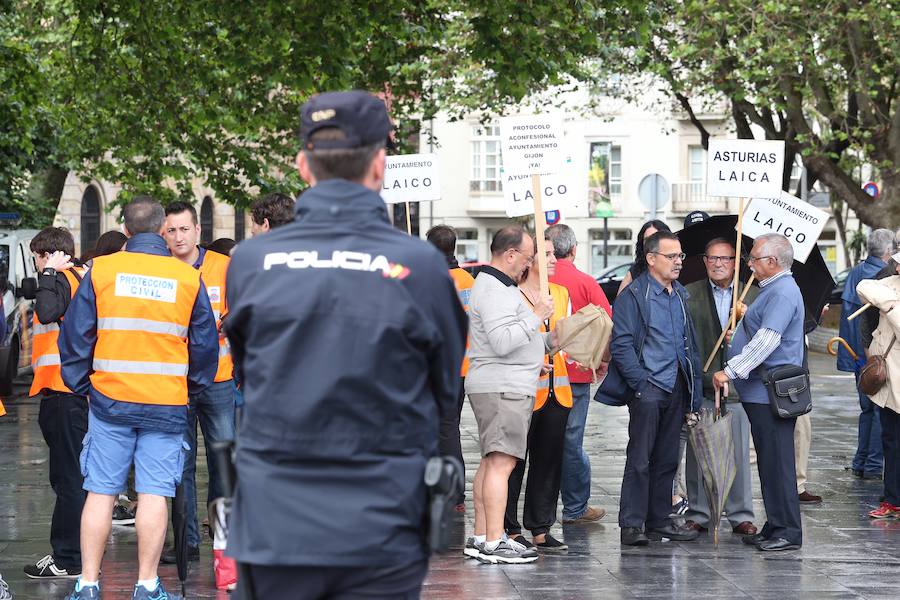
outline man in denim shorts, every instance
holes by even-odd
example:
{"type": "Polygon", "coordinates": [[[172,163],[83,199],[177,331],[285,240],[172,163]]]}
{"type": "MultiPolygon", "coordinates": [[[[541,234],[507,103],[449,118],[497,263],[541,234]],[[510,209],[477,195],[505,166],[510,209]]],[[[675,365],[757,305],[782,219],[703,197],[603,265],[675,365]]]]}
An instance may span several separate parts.
{"type": "Polygon", "coordinates": [[[129,239],[124,252],[96,258],[69,307],[59,340],[63,379],[72,390],[89,397],[89,420],[80,460],[87,498],[82,514],[81,536],[82,574],[67,600],[100,599],[99,569],[111,526],[109,516],[119,493],[124,491],[130,465],[135,465],[135,486],[139,498],[136,520],[139,572],[133,598],[144,600],[178,600],[182,597],[167,593],[157,577],[157,566],[165,538],[168,515],[166,498],[173,497],[183,471],[188,394],[197,394],[210,385],[216,372],[219,347],[214,315],[199,271],[171,256],[162,235],[165,217],[162,205],[148,197],[137,198],[123,209],[124,227],[129,239]]]}

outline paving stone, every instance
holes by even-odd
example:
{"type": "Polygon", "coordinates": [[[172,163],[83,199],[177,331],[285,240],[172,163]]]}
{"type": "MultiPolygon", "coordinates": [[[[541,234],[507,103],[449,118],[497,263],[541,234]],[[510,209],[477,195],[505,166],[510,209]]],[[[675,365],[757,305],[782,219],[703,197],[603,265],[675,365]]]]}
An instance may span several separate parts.
{"type": "MultiPolygon", "coordinates": [[[[433,557],[421,597],[430,600],[572,600],[753,598],[759,600],[897,599],[900,595],[900,521],[872,521],[865,513],[877,505],[881,482],[857,479],[845,470],[855,450],[858,407],[852,376],[835,375],[833,358],[814,354],[811,361],[814,389],[813,433],[808,489],[824,497],[823,504],[803,506],[804,546],[800,551],[768,556],[745,545],[722,523],[718,549],[707,535],[691,543],[654,543],[645,548],[622,548],[619,542],[618,503],[627,437],[627,411],[592,403],[584,442],[593,466],[591,503],[609,511],[601,522],[585,525],[554,525],[551,533],[571,546],[568,554],[545,556],[530,565],[493,566],[462,558],[465,535],[472,527],[471,486],[479,456],[477,431],[471,410],[465,406],[461,431],[467,467],[467,512],[455,517],[452,552],[433,557]]],[[[48,531],[54,498],[47,481],[47,452],[37,424],[37,401],[20,397],[26,388],[19,388],[20,395],[4,402],[10,414],[0,419],[0,569],[19,600],[63,598],[72,582],[40,582],[26,579],[21,568],[49,552],[48,531]]],[[[102,580],[106,599],[130,598],[136,576],[136,536],[132,527],[114,527],[104,560],[102,580]]],[[[189,598],[229,598],[213,588],[211,545],[204,539],[200,563],[192,563],[187,584],[189,598]]],[[[179,588],[174,566],[161,566],[160,573],[170,591],[179,588]]],[[[200,444],[199,497],[204,499],[207,485],[204,448],[200,444]]],[[[761,526],[765,516],[754,466],[756,525],[761,526]]]]}

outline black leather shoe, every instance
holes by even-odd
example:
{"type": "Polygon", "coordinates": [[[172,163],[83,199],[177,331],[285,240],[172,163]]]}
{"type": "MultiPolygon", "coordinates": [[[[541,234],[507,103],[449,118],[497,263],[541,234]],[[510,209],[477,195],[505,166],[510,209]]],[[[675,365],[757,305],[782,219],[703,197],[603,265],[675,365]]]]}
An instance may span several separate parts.
{"type": "Polygon", "coordinates": [[[689,527],[683,526],[676,526],[670,523],[664,527],[652,529],[647,532],[647,537],[652,540],[657,541],[664,539],[675,541],[694,541],[699,535],[699,531],[689,527]]]}
{"type": "Polygon", "coordinates": [[[760,533],[750,536],[744,536],[741,541],[745,544],[755,546],[767,540],[764,534],[760,533]]]}
{"type": "MultiPolygon", "coordinates": [[[[160,558],[160,563],[165,564],[177,564],[176,554],[173,548],[170,550],[164,550],[160,558]]],[[[199,547],[189,547],[187,552],[188,562],[194,562],[199,561],[199,547]]]]}
{"type": "Polygon", "coordinates": [[[649,544],[649,538],[642,532],[640,528],[634,527],[626,527],[621,529],[621,534],[620,538],[623,545],[636,546],[645,546],[649,544]]]}
{"type": "Polygon", "coordinates": [[[758,550],[766,552],[783,551],[796,550],[801,548],[800,544],[795,544],[784,538],[774,538],[772,539],[763,541],[757,544],[756,546],[758,550]]]}

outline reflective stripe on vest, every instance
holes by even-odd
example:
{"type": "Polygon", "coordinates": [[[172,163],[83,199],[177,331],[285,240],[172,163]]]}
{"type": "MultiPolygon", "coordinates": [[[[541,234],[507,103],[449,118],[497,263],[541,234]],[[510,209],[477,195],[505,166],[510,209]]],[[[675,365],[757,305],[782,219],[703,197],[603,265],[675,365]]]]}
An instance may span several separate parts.
{"type": "Polygon", "coordinates": [[[189,327],[173,323],[162,322],[139,318],[130,318],[108,317],[106,318],[98,318],[97,326],[98,330],[146,331],[147,332],[172,335],[180,337],[187,337],[188,333],[189,327]]]}
{"type": "Polygon", "coordinates": [[[37,358],[33,363],[33,367],[37,368],[42,367],[56,365],[60,365],[61,363],[60,354],[45,354],[37,358]]]}
{"type": "MultiPolygon", "coordinates": [[[[566,363],[563,353],[559,352],[553,356],[554,390],[554,395],[558,404],[566,408],[571,408],[573,404],[573,398],[566,363]]],[[[557,284],[549,283],[549,290],[553,300],[554,310],[549,322],[551,330],[555,329],[557,321],[566,317],[569,306],[569,297],[567,289],[557,284]]],[[[549,374],[539,377],[535,400],[534,411],[538,410],[544,406],[549,396],[549,374]]],[[[541,331],[546,333],[546,326],[542,324],[541,331]]]]}
{"type": "Polygon", "coordinates": [[[113,400],[146,404],[184,406],[188,401],[187,375],[189,371],[188,333],[194,306],[200,290],[200,272],[176,258],[133,252],[121,252],[96,258],[91,271],[91,282],[95,291],[98,327],[92,362],[94,371],[90,377],[92,386],[96,391],[113,400]]]}
{"type": "Polygon", "coordinates": [[[176,376],[181,376],[186,377],[188,373],[188,365],[186,364],[140,361],[101,359],[93,359],[93,367],[95,371],[101,371],[113,373],[121,373],[151,375],[176,376]]]}
{"type": "MultiPolygon", "coordinates": [[[[215,317],[217,329],[221,329],[222,315],[227,314],[226,301],[226,276],[230,258],[212,251],[206,251],[203,262],[199,268],[215,317]]],[[[219,337],[219,362],[214,381],[218,382],[227,381],[233,377],[233,361],[225,338],[219,337]]]]}
{"type": "MultiPolygon", "coordinates": [[[[449,271],[461,303],[466,313],[469,311],[469,301],[472,288],[474,284],[474,279],[468,272],[461,268],[457,267],[449,271]]],[[[466,349],[466,355],[464,355],[463,363],[461,368],[460,377],[466,377],[469,367],[469,360],[467,354],[469,343],[467,336],[466,349]]]]}
{"type": "MultiPolygon", "coordinates": [[[[46,390],[50,390],[63,393],[72,393],[62,380],[58,344],[58,340],[60,328],[57,322],[44,324],[39,321],[35,310],[32,325],[32,366],[34,375],[29,393],[30,396],[35,396],[46,390]]],[[[75,295],[80,284],[79,278],[70,270],[61,271],[66,278],[70,286],[71,298],[75,295]]],[[[83,275],[84,269],[77,269],[79,275],[83,275]]]]}

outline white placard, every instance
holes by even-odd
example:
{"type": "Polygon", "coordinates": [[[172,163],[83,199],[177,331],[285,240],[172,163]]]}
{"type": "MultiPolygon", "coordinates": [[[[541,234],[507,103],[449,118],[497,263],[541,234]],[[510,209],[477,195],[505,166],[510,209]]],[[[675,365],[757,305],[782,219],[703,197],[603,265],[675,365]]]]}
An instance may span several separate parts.
{"type": "Polygon", "coordinates": [[[718,196],[752,198],[778,198],[782,188],[784,153],[784,141],[771,141],[710,139],[707,154],[707,196],[718,196]]]}
{"type": "Polygon", "coordinates": [[[520,175],[538,174],[543,175],[553,174],[560,170],[570,160],[566,149],[562,118],[554,115],[532,115],[527,116],[504,117],[499,120],[503,166],[506,173],[520,175]]]}
{"type": "Polygon", "coordinates": [[[795,259],[804,264],[829,219],[828,213],[785,192],[781,192],[778,198],[753,198],[745,210],[743,221],[743,234],[753,238],[768,233],[782,233],[793,245],[795,259]]]}
{"type": "Polygon", "coordinates": [[[382,186],[381,197],[387,203],[431,201],[440,200],[441,194],[437,154],[411,154],[405,155],[386,156],[385,179],[382,186]]]}
{"type": "MultiPolygon", "coordinates": [[[[541,203],[543,211],[557,210],[574,213],[579,194],[584,195],[586,191],[576,175],[576,169],[571,165],[566,165],[557,173],[540,176],[541,203]]],[[[534,214],[534,199],[531,175],[507,175],[504,169],[501,175],[503,186],[506,214],[510,217],[524,216],[534,214]]]]}
{"type": "Polygon", "coordinates": [[[127,273],[116,273],[115,296],[160,301],[170,303],[175,303],[177,298],[178,281],[174,279],[127,273]]]}

